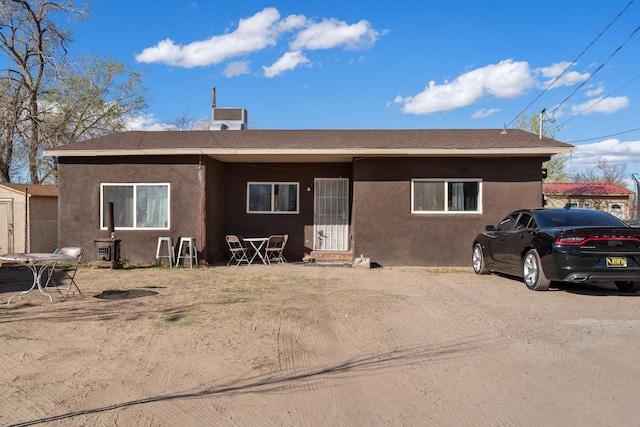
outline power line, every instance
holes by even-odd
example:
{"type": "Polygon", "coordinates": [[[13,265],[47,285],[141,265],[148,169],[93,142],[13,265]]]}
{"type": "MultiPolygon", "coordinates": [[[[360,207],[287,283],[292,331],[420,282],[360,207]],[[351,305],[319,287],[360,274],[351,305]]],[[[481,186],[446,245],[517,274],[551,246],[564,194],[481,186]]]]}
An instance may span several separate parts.
{"type": "Polygon", "coordinates": [[[635,81],[640,78],[640,75],[639,75],[632,79],[622,86],[612,91],[604,97],[599,100],[583,110],[571,117],[566,120],[557,126],[559,127],[563,126],[563,125],[589,110],[613,95],[614,94],[635,81]]]}
{"type": "Polygon", "coordinates": [[[590,76],[573,90],[570,95],[565,98],[561,103],[556,106],[552,112],[552,115],[559,108],[569,99],[581,88],[601,69],[611,60],[614,55],[618,53],[635,34],[640,30],[640,26],[638,26],[627,38],[619,47],[615,49],[607,59],[607,60],[600,65],[590,76]]]}
{"type": "Polygon", "coordinates": [[[519,113],[511,120],[507,126],[509,126],[519,117],[527,110],[545,93],[577,62],[592,46],[613,24],[631,5],[635,0],[631,0],[605,28],[601,32],[561,73],[529,104],[519,113]]]}
{"type": "Polygon", "coordinates": [[[579,140],[569,141],[571,143],[590,141],[600,139],[610,138],[611,137],[633,132],[638,131],[640,130],[640,128],[634,128],[636,129],[631,129],[629,130],[616,133],[602,136],[584,139],[579,140]]]}

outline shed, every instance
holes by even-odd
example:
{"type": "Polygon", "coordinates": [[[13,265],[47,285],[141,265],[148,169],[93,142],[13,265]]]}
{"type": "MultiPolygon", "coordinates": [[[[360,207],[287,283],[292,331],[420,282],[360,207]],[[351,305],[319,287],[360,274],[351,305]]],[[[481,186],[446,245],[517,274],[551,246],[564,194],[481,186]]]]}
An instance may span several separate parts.
{"type": "Polygon", "coordinates": [[[58,246],[57,236],[58,222],[58,187],[50,185],[20,184],[2,182],[0,186],[0,252],[6,253],[35,252],[53,252],[58,246]]]}

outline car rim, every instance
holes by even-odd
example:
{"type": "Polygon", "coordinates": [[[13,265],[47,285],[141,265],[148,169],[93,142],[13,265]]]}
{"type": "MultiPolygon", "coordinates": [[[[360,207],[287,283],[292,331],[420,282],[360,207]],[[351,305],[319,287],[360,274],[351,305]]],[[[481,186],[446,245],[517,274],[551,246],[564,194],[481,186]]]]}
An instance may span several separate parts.
{"type": "Polygon", "coordinates": [[[537,270],[537,265],[534,254],[530,254],[525,258],[524,267],[524,278],[527,284],[532,285],[535,283],[537,276],[538,271],[537,270]]]}
{"type": "Polygon", "coordinates": [[[473,265],[474,269],[476,272],[480,271],[481,259],[482,255],[480,249],[477,245],[475,248],[474,246],[473,259],[473,265]]]}

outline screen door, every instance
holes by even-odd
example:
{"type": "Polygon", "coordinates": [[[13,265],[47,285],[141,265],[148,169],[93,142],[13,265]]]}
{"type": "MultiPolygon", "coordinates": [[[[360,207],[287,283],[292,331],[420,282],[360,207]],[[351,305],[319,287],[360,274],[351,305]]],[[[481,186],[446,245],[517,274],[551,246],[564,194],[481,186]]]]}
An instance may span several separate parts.
{"type": "Polygon", "coordinates": [[[314,250],[337,251],[349,251],[349,192],[348,188],[349,184],[349,180],[345,178],[329,179],[315,178],[314,183],[314,250]]]}

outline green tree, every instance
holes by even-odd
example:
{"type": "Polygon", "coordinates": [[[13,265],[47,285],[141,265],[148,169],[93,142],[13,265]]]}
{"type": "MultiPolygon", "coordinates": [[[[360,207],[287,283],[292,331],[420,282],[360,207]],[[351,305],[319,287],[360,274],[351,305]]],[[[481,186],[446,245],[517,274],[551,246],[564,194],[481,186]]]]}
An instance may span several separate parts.
{"type": "MultiPolygon", "coordinates": [[[[123,131],[129,121],[147,107],[145,96],[146,89],[141,84],[142,74],[128,70],[124,64],[108,59],[93,56],[80,58],[77,64],[67,66],[68,70],[42,98],[43,111],[45,118],[43,122],[43,133],[46,137],[41,147],[48,148],[77,142],[107,134],[123,131]]],[[[53,158],[40,158],[37,167],[40,181],[55,181],[57,166],[53,158]]]]}
{"type": "MultiPolygon", "coordinates": [[[[543,168],[547,169],[547,178],[549,181],[562,182],[569,180],[569,175],[565,168],[569,157],[565,154],[559,154],[551,156],[550,160],[543,163],[543,168]]],[[[514,124],[514,128],[528,131],[540,135],[540,117],[537,113],[527,117],[522,115],[517,118],[514,124]]],[[[548,126],[543,128],[543,137],[555,139],[557,134],[562,128],[562,126],[548,126]]]]}

